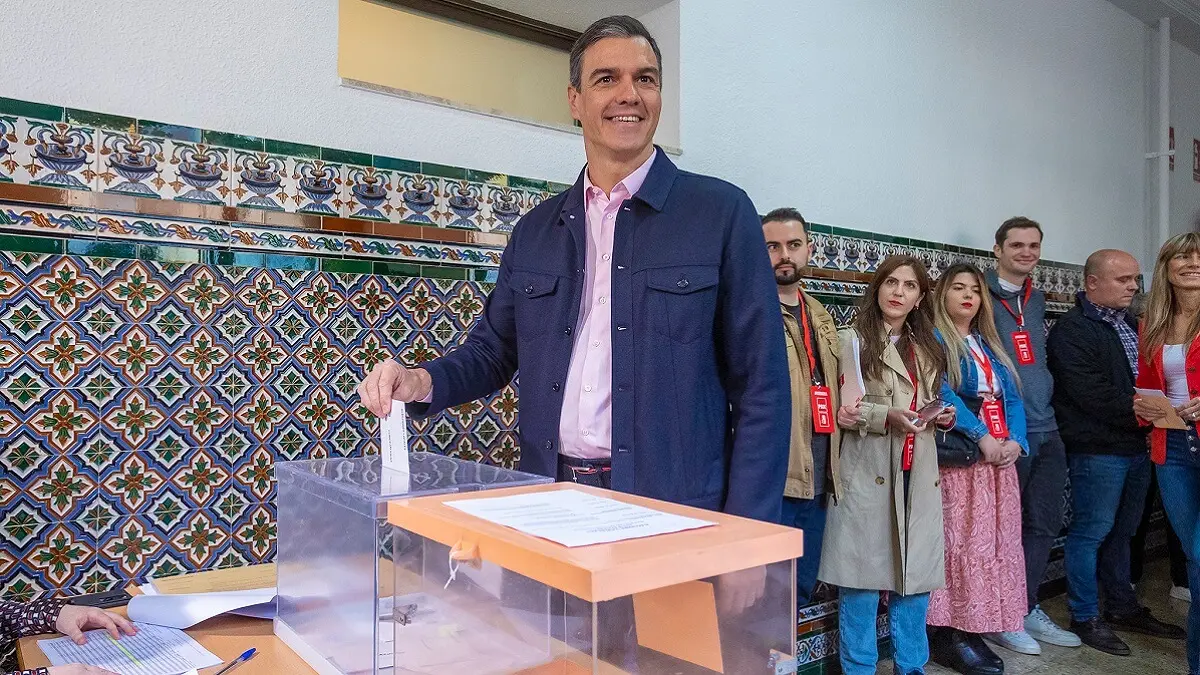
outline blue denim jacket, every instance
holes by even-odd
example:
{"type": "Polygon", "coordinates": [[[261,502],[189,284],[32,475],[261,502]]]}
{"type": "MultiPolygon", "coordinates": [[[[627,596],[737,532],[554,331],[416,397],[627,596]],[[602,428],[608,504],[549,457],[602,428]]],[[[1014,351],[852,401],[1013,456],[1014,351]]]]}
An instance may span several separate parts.
{"type": "MultiPolygon", "coordinates": [[[[976,396],[978,389],[978,378],[977,371],[969,354],[960,360],[959,366],[961,377],[961,383],[957,392],[950,386],[948,378],[943,380],[941,394],[942,399],[955,406],[958,413],[956,417],[955,429],[977,442],[988,434],[987,425],[976,416],[969,413],[961,395],[976,396]]],[[[1026,436],[1026,417],[1023,400],[1015,380],[1009,370],[997,358],[985,341],[976,334],[977,340],[992,363],[995,375],[999,378],[1003,395],[1003,405],[1010,438],[1018,443],[1022,448],[1022,456],[1029,455],[1029,446],[1026,436]]],[[[944,342],[944,338],[939,332],[937,338],[944,342]]]]}

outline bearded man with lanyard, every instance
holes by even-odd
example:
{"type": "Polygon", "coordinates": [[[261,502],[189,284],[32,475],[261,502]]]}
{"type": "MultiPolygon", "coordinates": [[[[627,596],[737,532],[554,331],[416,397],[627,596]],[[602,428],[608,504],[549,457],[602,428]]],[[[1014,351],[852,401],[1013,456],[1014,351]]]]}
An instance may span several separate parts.
{"type": "Polygon", "coordinates": [[[763,217],[764,236],[776,280],[784,325],[791,387],[791,436],[788,471],[783,498],[782,523],[801,529],[804,535],[804,556],[797,562],[797,606],[808,605],[816,580],[829,498],[837,499],[840,435],[835,433],[839,394],[837,384],[839,345],[835,322],[821,304],[802,290],[802,274],[813,248],[806,222],[800,212],[792,208],[778,208],[763,217]]]}

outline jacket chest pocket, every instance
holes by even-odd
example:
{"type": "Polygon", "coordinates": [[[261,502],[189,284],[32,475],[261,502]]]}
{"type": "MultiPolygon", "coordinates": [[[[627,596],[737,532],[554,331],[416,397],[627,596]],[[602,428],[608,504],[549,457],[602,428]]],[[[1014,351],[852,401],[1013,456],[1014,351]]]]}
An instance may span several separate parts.
{"type": "Polygon", "coordinates": [[[559,288],[559,276],[550,274],[521,271],[512,271],[509,280],[509,285],[512,290],[517,333],[520,337],[544,335],[553,324],[559,304],[559,296],[564,293],[559,288]]]}
{"type": "Polygon", "coordinates": [[[651,321],[656,331],[680,343],[689,343],[712,334],[717,297],[718,269],[716,265],[694,265],[662,268],[648,270],[646,283],[649,290],[649,309],[652,315],[651,321]]]}

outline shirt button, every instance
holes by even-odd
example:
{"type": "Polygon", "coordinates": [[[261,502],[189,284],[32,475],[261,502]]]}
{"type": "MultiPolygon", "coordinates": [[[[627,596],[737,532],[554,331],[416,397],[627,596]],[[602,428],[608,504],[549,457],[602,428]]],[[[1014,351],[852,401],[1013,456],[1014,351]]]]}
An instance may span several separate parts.
{"type": "Polygon", "coordinates": [[[591,392],[592,390],[592,386],[590,385],[585,385],[584,388],[585,392],[591,392]]]}
{"type": "Polygon", "coordinates": [[[883,485],[885,481],[883,477],[877,477],[875,481],[877,485],[883,485]]]}
{"type": "Polygon", "coordinates": [[[592,343],[592,346],[595,347],[599,347],[600,345],[600,341],[596,340],[595,339],[592,343]]]}
{"type": "Polygon", "coordinates": [[[618,391],[623,392],[627,391],[629,389],[628,385],[622,384],[618,386],[618,391]]]}
{"type": "Polygon", "coordinates": [[[687,279],[681,279],[677,282],[677,286],[682,289],[686,288],[690,285],[687,279]]]}
{"type": "Polygon", "coordinates": [[[552,450],[554,445],[552,440],[546,440],[544,443],[544,448],[547,450],[552,450]]]}
{"type": "Polygon", "coordinates": [[[609,261],[611,259],[611,255],[607,253],[606,253],[602,255],[602,259],[605,261],[609,261]]]}
{"type": "Polygon", "coordinates": [[[566,327],[564,330],[564,335],[569,336],[572,334],[573,330],[571,327],[566,327]]]}
{"type": "Polygon", "coordinates": [[[530,284],[525,287],[525,292],[528,294],[532,294],[534,291],[534,285],[530,284]]]}
{"type": "Polygon", "coordinates": [[[614,214],[611,214],[611,213],[607,215],[606,218],[611,220],[612,219],[614,218],[614,214]]]}
{"type": "Polygon", "coordinates": [[[554,383],[553,383],[551,387],[552,391],[557,392],[559,391],[561,387],[560,383],[556,382],[554,383]]]}
{"type": "Polygon", "coordinates": [[[606,304],[607,300],[606,297],[602,296],[598,299],[599,304],[606,304]]]}
{"type": "Polygon", "coordinates": [[[617,449],[618,453],[624,454],[629,452],[628,448],[624,446],[619,446],[617,449]]]}
{"type": "Polygon", "coordinates": [[[591,432],[588,430],[583,430],[582,432],[582,436],[587,437],[591,435],[591,432]]]}

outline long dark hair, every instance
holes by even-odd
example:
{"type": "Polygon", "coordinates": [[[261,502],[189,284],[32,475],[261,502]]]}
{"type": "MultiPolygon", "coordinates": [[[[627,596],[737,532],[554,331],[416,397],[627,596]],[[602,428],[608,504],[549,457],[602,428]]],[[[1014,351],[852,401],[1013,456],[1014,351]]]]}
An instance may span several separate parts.
{"type": "Polygon", "coordinates": [[[934,382],[939,382],[944,373],[946,360],[944,351],[935,337],[931,297],[932,282],[924,263],[915,257],[904,255],[890,255],[878,264],[877,270],[865,293],[860,309],[853,323],[861,344],[860,361],[864,379],[876,379],[882,376],[882,356],[888,344],[887,328],[879,302],[879,294],[885,280],[898,269],[906,266],[912,269],[917,278],[922,300],[908,315],[896,347],[905,363],[915,373],[923,372],[913,358],[935,372],[934,382]]]}

